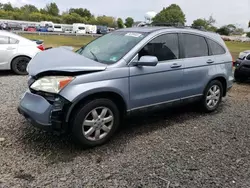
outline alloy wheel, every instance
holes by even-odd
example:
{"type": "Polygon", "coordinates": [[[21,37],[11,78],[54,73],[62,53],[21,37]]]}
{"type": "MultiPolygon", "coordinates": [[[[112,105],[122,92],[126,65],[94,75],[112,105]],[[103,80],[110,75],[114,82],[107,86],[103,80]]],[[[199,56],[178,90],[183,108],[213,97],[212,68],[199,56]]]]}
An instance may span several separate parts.
{"type": "Polygon", "coordinates": [[[209,108],[214,108],[218,103],[219,102],[221,93],[220,88],[218,85],[213,85],[208,91],[206,98],[206,103],[209,108]]]}
{"type": "Polygon", "coordinates": [[[114,116],[112,112],[109,108],[105,107],[99,107],[90,111],[85,118],[83,122],[82,128],[83,134],[85,137],[87,139],[91,141],[97,141],[102,139],[106,137],[112,128],[112,127],[114,123],[114,116]]]}

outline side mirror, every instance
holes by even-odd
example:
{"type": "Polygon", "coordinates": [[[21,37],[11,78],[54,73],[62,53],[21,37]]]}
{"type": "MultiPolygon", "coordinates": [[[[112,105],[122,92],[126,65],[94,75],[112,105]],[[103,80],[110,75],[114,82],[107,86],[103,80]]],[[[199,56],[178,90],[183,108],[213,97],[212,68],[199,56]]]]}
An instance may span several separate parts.
{"type": "Polygon", "coordinates": [[[156,66],[158,63],[158,58],[155,56],[143,56],[138,60],[140,61],[135,62],[135,64],[133,65],[138,66],[156,66]]]}

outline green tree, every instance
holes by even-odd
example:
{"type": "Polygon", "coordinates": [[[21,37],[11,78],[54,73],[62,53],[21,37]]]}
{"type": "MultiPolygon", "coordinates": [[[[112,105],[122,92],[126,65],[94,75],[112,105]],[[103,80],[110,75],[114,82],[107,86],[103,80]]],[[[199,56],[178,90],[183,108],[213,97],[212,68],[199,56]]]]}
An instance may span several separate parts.
{"type": "Polygon", "coordinates": [[[194,20],[192,26],[193,27],[205,27],[203,28],[208,29],[209,25],[207,21],[208,20],[202,19],[196,19],[198,20],[194,20]]]}
{"type": "Polygon", "coordinates": [[[207,22],[210,26],[216,23],[216,21],[211,15],[208,20],[207,21],[207,22]]]}
{"type": "Polygon", "coordinates": [[[124,28],[124,24],[122,19],[120,18],[117,19],[117,24],[118,28],[124,28]]]}
{"type": "Polygon", "coordinates": [[[114,27],[114,29],[117,25],[116,21],[114,17],[107,16],[103,15],[105,16],[98,16],[96,20],[97,20],[97,24],[100,25],[108,26],[109,27],[114,27]]]}
{"type": "Polygon", "coordinates": [[[48,13],[45,9],[41,9],[38,11],[42,14],[47,14],[48,13]]]}
{"type": "Polygon", "coordinates": [[[53,16],[58,16],[59,14],[59,9],[56,3],[49,3],[51,4],[47,4],[44,10],[49,14],[53,16]]]}
{"type": "Polygon", "coordinates": [[[7,3],[2,5],[2,9],[6,11],[14,11],[14,9],[12,5],[10,4],[12,3],[7,3]]]}
{"type": "Polygon", "coordinates": [[[249,37],[250,39],[250,32],[247,32],[247,37],[249,37]]]}
{"type": "Polygon", "coordinates": [[[134,19],[132,17],[128,17],[127,19],[126,17],[125,24],[125,25],[127,28],[132,27],[132,26],[134,23],[134,19]]]}
{"type": "Polygon", "coordinates": [[[208,29],[208,31],[216,32],[218,29],[218,28],[214,26],[210,26],[208,29]]]}
{"type": "Polygon", "coordinates": [[[71,13],[73,14],[63,14],[62,17],[62,22],[66,23],[66,24],[81,23],[86,23],[86,19],[82,18],[79,14],[75,13],[71,13]]]}
{"type": "Polygon", "coordinates": [[[86,23],[94,25],[98,24],[97,23],[97,21],[95,17],[93,16],[89,18],[86,23]]]}
{"type": "Polygon", "coordinates": [[[44,14],[43,14],[39,12],[32,12],[29,16],[29,20],[32,21],[36,21],[41,22],[39,21],[47,20],[43,18],[45,18],[44,14]]]}
{"type": "Polygon", "coordinates": [[[186,21],[185,15],[182,10],[179,6],[175,4],[171,4],[169,7],[165,8],[154,17],[153,20],[154,23],[163,23],[178,24],[182,24],[184,25],[186,21]]]}
{"type": "Polygon", "coordinates": [[[22,6],[20,9],[22,12],[32,13],[33,12],[39,12],[39,11],[36,6],[27,4],[27,5],[22,6]]]}
{"type": "Polygon", "coordinates": [[[199,18],[199,19],[193,21],[192,27],[202,27],[207,30],[210,31],[216,32],[217,30],[217,28],[212,24],[216,23],[216,21],[211,15],[208,20],[206,19],[199,18]]]}
{"type": "Polygon", "coordinates": [[[222,27],[217,30],[218,33],[222,35],[242,35],[244,33],[244,29],[240,28],[239,28],[233,24],[229,24],[227,25],[222,27]]]}
{"type": "Polygon", "coordinates": [[[222,26],[224,27],[219,28],[216,32],[220,34],[221,35],[226,35],[226,36],[230,35],[230,31],[227,26],[222,26]]]}
{"type": "Polygon", "coordinates": [[[69,10],[69,14],[75,13],[80,15],[82,17],[87,17],[88,19],[92,17],[92,15],[90,11],[86,9],[80,8],[70,8],[69,10]]]}

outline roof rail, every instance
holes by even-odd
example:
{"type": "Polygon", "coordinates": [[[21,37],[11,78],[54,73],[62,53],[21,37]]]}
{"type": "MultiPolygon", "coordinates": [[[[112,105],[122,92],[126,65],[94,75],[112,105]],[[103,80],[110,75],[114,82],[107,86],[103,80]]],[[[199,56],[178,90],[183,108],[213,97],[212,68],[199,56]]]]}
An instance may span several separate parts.
{"type": "Polygon", "coordinates": [[[186,26],[181,23],[154,23],[154,22],[150,25],[153,26],[163,26],[170,27],[185,28],[190,28],[199,30],[204,31],[208,31],[202,26],[186,26]]]}
{"type": "Polygon", "coordinates": [[[153,21],[152,26],[161,26],[174,27],[178,27],[185,26],[181,23],[167,23],[161,22],[163,23],[158,22],[154,22],[153,21]]]}

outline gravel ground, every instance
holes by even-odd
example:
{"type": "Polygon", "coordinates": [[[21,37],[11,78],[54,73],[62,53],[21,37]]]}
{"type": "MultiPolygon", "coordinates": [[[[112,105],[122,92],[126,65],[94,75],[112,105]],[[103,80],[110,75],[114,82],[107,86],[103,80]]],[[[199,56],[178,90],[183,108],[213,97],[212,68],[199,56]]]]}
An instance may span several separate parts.
{"type": "Polygon", "coordinates": [[[250,84],[235,85],[216,113],[206,114],[198,112],[190,105],[177,110],[164,111],[145,116],[137,117],[129,121],[109,143],[103,146],[89,150],[83,150],[74,145],[69,137],[61,137],[43,132],[34,128],[27,123],[23,117],[18,114],[16,109],[21,95],[26,89],[26,77],[10,75],[0,75],[0,84],[1,88],[0,95],[1,100],[0,121],[0,187],[65,187],[69,188],[82,187],[147,187],[151,188],[158,187],[205,187],[209,188],[218,187],[235,187],[245,188],[250,187],[250,103],[250,84]]]}

